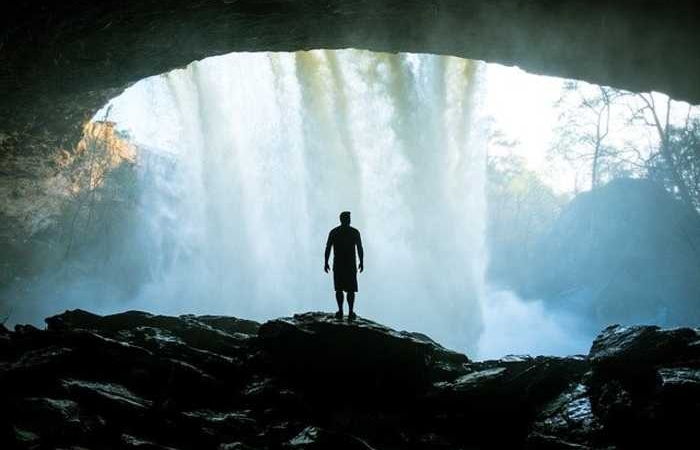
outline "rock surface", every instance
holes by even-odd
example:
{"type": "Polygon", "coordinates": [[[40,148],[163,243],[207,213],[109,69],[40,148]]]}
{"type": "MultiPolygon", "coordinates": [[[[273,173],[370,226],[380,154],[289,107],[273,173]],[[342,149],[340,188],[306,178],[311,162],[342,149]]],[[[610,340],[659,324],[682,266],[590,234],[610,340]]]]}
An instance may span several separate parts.
{"type": "Polygon", "coordinates": [[[491,448],[568,449],[667,447],[692,437],[700,408],[700,331],[692,329],[663,330],[656,327],[608,327],[597,337],[588,356],[567,357],[523,356],[475,362],[419,334],[397,331],[361,318],[349,323],[322,313],[306,313],[261,324],[231,317],[186,315],[174,317],[131,311],[104,317],[76,309],[47,319],[47,330],[21,326],[0,332],[0,438],[4,448],[177,449],[487,449],[491,448]]]}
{"type": "Polygon", "coordinates": [[[31,153],[33,148],[46,147],[50,155],[56,148],[72,149],[80,138],[83,126],[101,106],[138,80],[182,67],[192,61],[236,51],[292,51],[319,48],[362,48],[378,51],[447,54],[520,67],[535,73],[572,78],[638,91],[660,91],[692,103],[700,103],[700,84],[694,75],[700,67],[700,36],[695,27],[700,7],[695,1],[633,0],[599,0],[591,3],[574,0],[434,0],[429,2],[385,0],[197,0],[125,1],[109,2],[27,0],[5,4],[0,19],[0,130],[0,158],[31,153]]]}
{"type": "Polygon", "coordinates": [[[620,178],[594,190],[579,195],[567,204],[550,231],[540,238],[532,254],[536,256],[529,267],[526,286],[518,287],[524,298],[544,298],[552,306],[560,306],[568,312],[574,311],[599,329],[610,323],[651,323],[663,325],[694,325],[700,323],[700,270],[700,216],[694,210],[675,199],[660,186],[649,180],[620,178]]]}

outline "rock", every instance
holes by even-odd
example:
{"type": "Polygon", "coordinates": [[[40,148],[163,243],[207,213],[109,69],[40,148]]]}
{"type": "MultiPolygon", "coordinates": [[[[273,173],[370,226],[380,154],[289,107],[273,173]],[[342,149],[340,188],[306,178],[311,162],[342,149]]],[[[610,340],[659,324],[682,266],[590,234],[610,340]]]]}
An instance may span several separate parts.
{"type": "Polygon", "coordinates": [[[28,324],[19,324],[15,325],[14,330],[16,334],[36,334],[39,330],[35,326],[28,324]]]}
{"type": "Polygon", "coordinates": [[[417,333],[400,332],[361,318],[351,323],[318,312],[270,321],[257,328],[254,323],[216,316],[159,316],[136,311],[104,316],[76,310],[47,319],[48,330],[22,329],[2,337],[3,357],[0,361],[0,416],[0,440],[11,448],[107,448],[196,450],[305,448],[450,450],[471,448],[556,449],[676,448],[694,437],[700,406],[700,347],[697,330],[615,326],[604,329],[592,345],[590,357],[507,356],[500,360],[472,361],[417,333]]]}
{"type": "Polygon", "coordinates": [[[229,333],[239,333],[249,335],[256,335],[260,327],[259,323],[254,321],[225,316],[217,316],[205,315],[203,316],[192,316],[197,320],[219,330],[229,333]]]}
{"type": "Polygon", "coordinates": [[[42,397],[20,399],[14,406],[17,412],[11,419],[14,427],[37,436],[43,445],[62,443],[88,442],[104,429],[105,423],[101,417],[87,413],[82,406],[73,400],[42,397]]]}
{"type": "Polygon", "coordinates": [[[287,448],[309,450],[316,449],[323,450],[331,448],[339,450],[374,450],[367,443],[353,436],[345,434],[327,431],[316,427],[311,426],[306,428],[299,434],[289,441],[287,448]]]}
{"type": "MultiPolygon", "coordinates": [[[[466,372],[464,365],[470,361],[466,356],[450,351],[427,339],[409,333],[396,331],[367,320],[359,318],[353,322],[336,320],[333,315],[320,313],[306,313],[289,318],[279,319],[265,323],[260,328],[258,335],[271,367],[308,392],[331,392],[342,386],[345,401],[378,402],[391,397],[397,401],[409,400],[429,387],[431,382],[437,379],[453,379],[466,372]]],[[[324,400],[328,397],[323,394],[320,400],[324,400]]]]}
{"type": "Polygon", "coordinates": [[[572,384],[580,380],[589,367],[586,359],[578,357],[565,358],[549,357],[513,357],[503,360],[471,363],[467,367],[473,371],[451,382],[434,383],[434,389],[426,399],[430,410],[448,412],[452,417],[445,419],[446,428],[459,430],[465,440],[470,439],[483,445],[493,445],[504,448],[516,446],[525,440],[530,426],[541,409],[548,402],[560,395],[572,384]],[[508,423],[509,433],[490,434],[486,436],[480,435],[480,430],[492,428],[494,423],[508,423]]]}
{"type": "Polygon", "coordinates": [[[619,178],[605,185],[577,196],[565,206],[546,234],[535,243],[525,279],[528,286],[521,290],[523,298],[540,298],[599,328],[611,323],[650,323],[665,326],[680,324],[696,326],[700,321],[700,302],[692,300],[700,298],[700,254],[696,249],[700,248],[700,215],[690,206],[676,199],[660,185],[648,179],[619,178]]]}
{"type": "Polygon", "coordinates": [[[693,397],[700,393],[700,369],[695,369],[679,367],[680,368],[667,368],[658,370],[661,381],[660,389],[664,390],[667,393],[679,394],[681,396],[687,395],[693,397]]]}
{"type": "Polygon", "coordinates": [[[488,398],[489,405],[484,405],[491,410],[495,407],[494,399],[503,399],[508,405],[523,404],[534,406],[550,400],[558,395],[572,382],[580,379],[589,367],[586,359],[579,357],[564,358],[539,356],[534,358],[530,357],[509,358],[502,360],[473,363],[466,366],[473,371],[451,382],[441,382],[433,384],[439,396],[450,396],[452,401],[467,401],[481,405],[481,398],[488,398]]]}
{"type": "Polygon", "coordinates": [[[693,432],[689,422],[700,413],[698,378],[700,371],[700,359],[698,353],[698,331],[690,328],[662,329],[651,326],[623,327],[616,325],[605,329],[594,341],[589,355],[593,370],[590,382],[590,396],[592,408],[597,417],[604,423],[606,431],[614,441],[625,447],[644,446],[675,446],[693,437],[693,432]]]}
{"type": "Polygon", "coordinates": [[[695,330],[687,328],[666,329],[650,326],[623,327],[615,325],[605,329],[594,341],[589,356],[595,374],[591,380],[592,396],[595,408],[599,409],[601,415],[612,414],[610,420],[619,413],[625,415],[622,411],[634,409],[634,402],[647,403],[649,398],[663,386],[665,376],[668,388],[676,374],[682,378],[687,372],[677,369],[669,369],[659,372],[663,366],[691,364],[700,365],[697,345],[698,334],[695,330]]]}
{"type": "Polygon", "coordinates": [[[234,443],[229,443],[221,444],[218,448],[218,450],[255,450],[254,448],[240,442],[232,442],[234,443]]]}
{"type": "Polygon", "coordinates": [[[35,449],[39,447],[41,441],[40,436],[27,430],[16,427],[13,428],[14,434],[14,439],[16,448],[20,448],[35,449]]]}
{"type": "Polygon", "coordinates": [[[601,448],[603,436],[603,430],[602,423],[593,413],[588,395],[588,390],[585,385],[578,383],[545,406],[537,418],[528,437],[528,449],[576,449],[601,448]]]}
{"type": "Polygon", "coordinates": [[[61,381],[62,386],[67,390],[70,395],[81,400],[84,404],[93,405],[99,410],[105,410],[119,413],[120,414],[130,414],[144,412],[152,406],[153,402],[142,398],[138,396],[123,386],[117,384],[68,379],[61,381]]]}
{"type": "Polygon", "coordinates": [[[64,371],[66,367],[74,366],[76,359],[74,350],[70,348],[53,346],[29,351],[23,354],[18,361],[0,366],[0,386],[12,386],[15,395],[25,393],[36,395],[41,394],[48,384],[55,380],[56,376],[64,371]]]}
{"type": "MultiPolygon", "coordinates": [[[[534,73],[574,78],[643,92],[655,90],[692,103],[700,103],[700,89],[686,74],[698,72],[700,61],[695,51],[699,40],[692,27],[699,8],[692,1],[678,4],[655,3],[641,9],[636,2],[597,2],[583,5],[573,0],[561,1],[555,9],[545,0],[453,3],[445,1],[427,5],[421,2],[400,4],[391,1],[323,2],[309,1],[296,4],[225,0],[195,4],[196,16],[159,3],[127,2],[118,10],[102,4],[44,5],[42,16],[36,17],[34,5],[10,5],[3,15],[3,75],[0,135],[53,135],[49,145],[71,148],[81,124],[121,90],[142,78],[163,73],[198,59],[236,51],[294,51],[311,48],[362,48],[393,52],[417,52],[447,54],[520,67],[534,73]],[[80,46],[63,30],[80,29],[80,46]],[[513,30],[507,37],[494,35],[498,29],[513,30]],[[598,18],[607,16],[610,27],[599,26],[598,18]],[[649,23],[657,23],[653,33],[633,32],[648,29],[649,23]],[[189,39],[196,32],[205,33],[201,39],[189,39]],[[16,29],[8,24],[26,24],[16,29]],[[110,40],[104,40],[103,35],[110,32],[110,40]],[[665,60],[663,67],[653,61],[665,60]]],[[[15,148],[10,154],[23,153],[15,148]]]]}
{"type": "Polygon", "coordinates": [[[147,440],[127,434],[123,434],[121,437],[122,448],[126,449],[141,450],[178,450],[171,447],[163,446],[159,445],[147,440]]]}
{"type": "Polygon", "coordinates": [[[250,411],[240,411],[218,412],[207,410],[198,410],[182,413],[185,417],[201,425],[200,426],[209,428],[212,432],[220,436],[234,437],[244,435],[254,435],[259,429],[255,420],[250,417],[250,411]]]}
{"type": "Polygon", "coordinates": [[[104,316],[99,316],[80,310],[73,310],[45,319],[49,330],[78,329],[93,330],[109,336],[113,336],[120,332],[129,331],[141,327],[148,327],[154,329],[160,329],[169,335],[177,338],[189,346],[222,354],[236,353],[249,337],[249,331],[255,327],[255,322],[249,321],[240,321],[234,318],[225,319],[206,315],[202,321],[197,316],[187,315],[179,317],[156,315],[140,311],[132,311],[104,316]],[[238,329],[246,332],[234,331],[238,329]]]}
{"type": "Polygon", "coordinates": [[[633,371],[643,367],[654,366],[671,362],[700,359],[700,350],[695,344],[700,340],[700,336],[697,331],[689,328],[661,329],[655,326],[627,326],[613,325],[605,329],[597,336],[592,345],[589,355],[592,364],[602,370],[633,371]]]}
{"type": "Polygon", "coordinates": [[[10,333],[6,328],[3,333],[2,326],[0,324],[0,361],[7,361],[13,359],[14,355],[14,349],[10,337],[10,333]]]}
{"type": "Polygon", "coordinates": [[[49,330],[57,330],[76,329],[80,328],[87,329],[93,329],[98,326],[101,316],[79,309],[74,309],[76,310],[67,311],[61,314],[44,319],[49,330]]]}
{"type": "Polygon", "coordinates": [[[440,382],[435,384],[436,387],[447,389],[454,393],[457,392],[466,393],[479,391],[487,387],[493,387],[504,379],[507,369],[504,367],[494,367],[472,372],[457,379],[452,382],[440,382]]]}

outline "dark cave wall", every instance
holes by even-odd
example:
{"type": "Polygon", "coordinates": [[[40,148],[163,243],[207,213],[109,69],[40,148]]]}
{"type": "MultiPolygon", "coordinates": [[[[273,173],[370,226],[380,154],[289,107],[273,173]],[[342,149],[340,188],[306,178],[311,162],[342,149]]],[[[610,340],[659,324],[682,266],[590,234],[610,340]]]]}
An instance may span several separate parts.
{"type": "Polygon", "coordinates": [[[356,47],[374,50],[442,53],[518,66],[530,72],[568,77],[640,91],[656,90],[700,104],[700,35],[696,27],[700,14],[700,4],[691,1],[573,0],[355,0],[105,0],[97,2],[82,0],[51,1],[30,0],[13,3],[0,16],[0,140],[2,153],[29,151],[31,146],[11,146],[11,137],[43,135],[50,145],[69,147],[79,140],[81,125],[104,103],[134,81],[184,65],[196,59],[234,51],[279,50],[356,47]]]}

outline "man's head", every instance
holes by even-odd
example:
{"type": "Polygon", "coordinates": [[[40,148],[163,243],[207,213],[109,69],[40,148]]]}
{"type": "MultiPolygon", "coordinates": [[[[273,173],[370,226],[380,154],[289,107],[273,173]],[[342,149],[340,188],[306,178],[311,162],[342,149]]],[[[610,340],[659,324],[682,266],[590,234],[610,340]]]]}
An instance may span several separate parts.
{"type": "Polygon", "coordinates": [[[339,218],[340,218],[340,222],[341,224],[346,226],[350,225],[351,221],[351,213],[348,211],[343,211],[345,212],[341,212],[339,218]]]}

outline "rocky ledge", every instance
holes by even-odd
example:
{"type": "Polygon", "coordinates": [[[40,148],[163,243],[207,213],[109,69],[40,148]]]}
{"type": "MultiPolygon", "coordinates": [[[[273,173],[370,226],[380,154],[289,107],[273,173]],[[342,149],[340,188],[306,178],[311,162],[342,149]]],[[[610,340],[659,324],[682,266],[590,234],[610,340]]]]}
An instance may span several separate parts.
{"type": "Polygon", "coordinates": [[[0,444],[1,448],[54,449],[400,449],[583,449],[672,448],[694,440],[700,409],[700,330],[610,326],[597,337],[587,357],[506,357],[500,360],[476,362],[442,347],[424,335],[396,331],[361,318],[349,324],[322,313],[306,313],[261,324],[226,316],[162,316],[133,311],[103,317],[76,309],[47,319],[47,330],[18,325],[12,333],[0,326],[0,444]]]}

